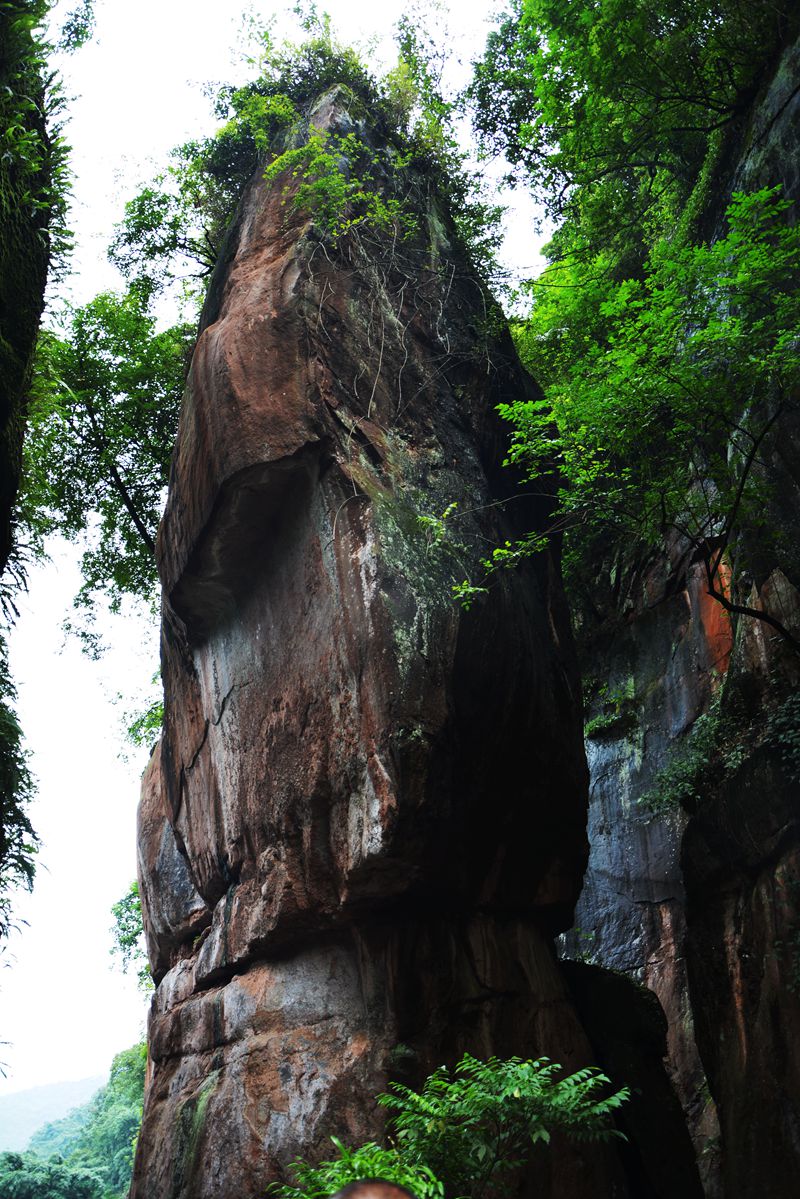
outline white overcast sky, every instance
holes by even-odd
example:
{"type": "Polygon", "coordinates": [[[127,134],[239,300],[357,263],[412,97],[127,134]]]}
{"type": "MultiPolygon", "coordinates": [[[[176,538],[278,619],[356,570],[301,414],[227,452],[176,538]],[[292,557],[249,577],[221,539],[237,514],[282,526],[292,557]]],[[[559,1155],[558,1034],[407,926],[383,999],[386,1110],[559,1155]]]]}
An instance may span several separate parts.
{"type": "MultiPolygon", "coordinates": [[[[142,1037],[146,1007],[132,980],[110,969],[110,909],[135,875],[135,812],[145,755],[126,765],[120,758],[121,705],[112,701],[119,692],[128,697],[139,691],[155,668],[155,632],[129,614],[107,625],[113,649],[100,664],[91,662],[60,631],[79,581],[74,548],[60,547],[50,565],[31,572],[20,621],[11,638],[12,668],[19,687],[19,712],[39,786],[30,816],[43,841],[34,895],[20,895],[16,911],[27,922],[12,939],[9,968],[0,971],[0,1055],[8,1076],[0,1081],[0,1093],[104,1073],[114,1054],[142,1037]]],[[[66,137],[71,144],[75,199],[72,220],[78,241],[67,291],[77,304],[120,282],[104,257],[110,234],[124,204],[174,145],[211,130],[213,121],[201,84],[237,78],[237,49],[244,5],[237,0],[98,0],[95,41],[62,64],[70,106],[66,137]]],[[[400,0],[385,0],[378,5],[352,0],[326,0],[320,4],[346,42],[378,37],[372,60],[392,65],[391,28],[409,6],[400,0]]],[[[480,52],[495,5],[485,0],[458,0],[448,21],[439,13],[430,25],[467,62],[480,52]]],[[[509,220],[515,262],[531,270],[537,262],[530,210],[522,205],[509,220]]],[[[247,7],[258,20],[286,10],[283,6],[257,2],[247,7]]],[[[59,6],[58,12],[70,12],[77,0],[59,6]]]]}

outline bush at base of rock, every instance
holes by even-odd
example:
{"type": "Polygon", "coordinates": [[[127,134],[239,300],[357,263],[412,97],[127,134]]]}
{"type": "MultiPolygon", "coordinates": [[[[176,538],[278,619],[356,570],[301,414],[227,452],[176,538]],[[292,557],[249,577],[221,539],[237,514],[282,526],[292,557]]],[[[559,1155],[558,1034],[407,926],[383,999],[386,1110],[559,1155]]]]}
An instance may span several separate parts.
{"type": "Polygon", "coordinates": [[[485,1063],[466,1054],[452,1072],[442,1066],[430,1075],[419,1093],[398,1083],[390,1084],[391,1093],[378,1096],[378,1102],[390,1111],[388,1126],[391,1145],[385,1149],[372,1142],[352,1151],[332,1137],[340,1157],[313,1166],[301,1161],[292,1165],[297,1185],[276,1185],[268,1192],[277,1199],[325,1199],[347,1183],[376,1176],[409,1188],[421,1199],[490,1199],[508,1193],[509,1175],[527,1165],[533,1146],[550,1143],[551,1133],[558,1131],[578,1140],[603,1140],[622,1135],[613,1127],[613,1113],[630,1097],[627,1087],[611,1093],[609,1078],[590,1067],[563,1078],[563,1067],[544,1059],[537,1061],[491,1058],[485,1063]]]}

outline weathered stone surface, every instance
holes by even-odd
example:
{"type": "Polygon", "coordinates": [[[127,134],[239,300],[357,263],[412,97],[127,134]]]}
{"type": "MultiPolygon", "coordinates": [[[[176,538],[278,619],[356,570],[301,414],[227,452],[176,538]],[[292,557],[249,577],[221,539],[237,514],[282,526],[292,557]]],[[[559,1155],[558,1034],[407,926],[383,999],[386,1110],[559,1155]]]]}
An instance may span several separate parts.
{"type": "Polygon", "coordinates": [[[800,831],[797,776],[768,750],[762,750],[738,769],[721,792],[713,796],[690,822],[683,843],[683,862],[688,888],[686,956],[698,1039],[713,1095],[718,1096],[726,1195],[756,1196],[765,1192],[765,1161],[770,1194],[787,1197],[795,1192],[800,1155],[800,831]]]}
{"type": "MultiPolygon", "coordinates": [[[[164,655],[168,705],[162,754],[171,821],[188,854],[198,890],[212,907],[234,885],[259,877],[261,916],[253,924],[253,937],[301,924],[310,910],[315,928],[345,907],[412,888],[551,911],[557,924],[574,901],[584,849],[584,780],[574,723],[572,686],[553,636],[567,636],[560,590],[548,562],[499,582],[488,602],[462,614],[451,600],[450,585],[472,571],[481,547],[507,536],[512,526],[495,502],[505,494],[494,485],[502,434],[493,406],[501,398],[533,393],[505,334],[482,339],[475,333],[488,300],[435,211],[428,213],[431,246],[349,241],[335,262],[297,214],[288,216],[280,189],[256,183],[246,195],[237,223],[237,248],[197,344],[160,541],[165,588],[164,655]],[[491,792],[504,818],[488,830],[477,813],[491,792]],[[458,504],[443,540],[424,522],[458,504]]],[[[323,109],[316,118],[349,130],[347,114],[323,109]]]]}
{"type": "MultiPolygon", "coordinates": [[[[380,1112],[369,1098],[383,1089],[388,1072],[423,1073],[470,1048],[474,1053],[537,1051],[547,1044],[569,1065],[578,1065],[591,1052],[550,952],[534,926],[519,922],[500,926],[487,916],[469,921],[415,921],[357,930],[253,967],[224,985],[199,991],[183,978],[188,963],[180,963],[160,984],[151,1016],[150,1048],[154,1069],[133,1191],[205,1199],[234,1193],[255,1196],[298,1155],[327,1156],[332,1131],[356,1144],[380,1131],[380,1112]],[[402,1044],[402,1060],[392,1052],[402,1044]]],[[[537,1193],[546,1193],[549,1182],[562,1194],[595,1195],[599,1166],[605,1195],[627,1194],[606,1154],[578,1148],[555,1163],[542,1156],[536,1178],[537,1193]]]]}
{"type": "MultiPolygon", "coordinates": [[[[537,522],[542,499],[509,494],[514,482],[501,471],[503,432],[494,409],[499,400],[536,395],[425,176],[409,172],[402,185],[419,213],[420,231],[407,241],[362,229],[331,246],[273,185],[255,178],[245,194],[209,297],[190,375],[159,546],[164,591],[163,660],[166,704],[161,748],[144,782],[140,860],[148,937],[157,988],[150,1024],[151,1071],[132,1199],[255,1196],[297,1155],[324,1154],[331,1133],[352,1141],[380,1133],[381,1117],[371,1098],[399,1065],[391,1050],[406,1045],[406,1078],[418,1083],[431,1068],[463,1052],[545,1054],[571,1067],[586,1065],[592,1054],[556,966],[550,936],[569,926],[586,859],[586,781],[573,658],[557,563],[549,553],[499,578],[468,613],[452,603],[451,585],[473,575],[486,548],[537,522]]],[[[626,1194],[619,1166],[609,1151],[571,1147],[541,1160],[524,1193],[570,1197],[626,1194]]],[[[320,127],[372,136],[334,92],[312,114],[320,127]]]]}
{"type": "Polygon", "coordinates": [[[161,750],[160,743],[154,750],[142,781],[142,789],[137,821],[138,873],[147,948],[153,974],[158,979],[169,969],[173,956],[184,945],[191,942],[211,922],[211,912],[195,890],[185,858],[178,849],[173,828],[167,819],[162,795],[161,750]]]}
{"type": "MultiPolygon", "coordinates": [[[[575,928],[563,938],[564,952],[629,974],[655,991],[668,1018],[667,1062],[695,1142],[707,1196],[757,1196],[764,1191],[764,1160],[770,1160],[771,1195],[790,1195],[798,1164],[795,1133],[800,1081],[793,1052],[785,1050],[800,1033],[792,972],[800,917],[800,884],[794,885],[800,830],[797,808],[797,777],[790,774],[779,747],[764,742],[736,768],[722,771],[691,814],[677,806],[658,816],[637,805],[710,702],[712,690],[725,684],[723,715],[734,729],[744,703],[758,735],[773,686],[786,691],[799,667],[766,628],[751,620],[740,622],[730,655],[716,635],[709,642],[703,595],[689,577],[687,591],[636,615],[593,660],[593,668],[607,673],[610,687],[628,695],[618,719],[592,733],[587,743],[591,777],[589,831],[592,847],[585,888],[577,907],[575,928]]],[[[782,571],[774,571],[748,602],[766,604],[794,629],[800,606],[782,571]]]]}

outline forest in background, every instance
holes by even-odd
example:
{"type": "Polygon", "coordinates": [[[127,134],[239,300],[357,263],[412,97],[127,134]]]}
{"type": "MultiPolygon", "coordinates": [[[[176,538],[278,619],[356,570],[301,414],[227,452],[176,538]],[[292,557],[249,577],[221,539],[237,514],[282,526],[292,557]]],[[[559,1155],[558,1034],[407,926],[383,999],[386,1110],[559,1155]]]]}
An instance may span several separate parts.
{"type": "Polygon", "coordinates": [[[120,1199],[127,1195],[137,1134],[141,1122],[147,1047],[142,1043],[118,1054],[112,1064],[109,1080],[88,1103],[71,1111],[66,1117],[46,1124],[32,1136],[26,1151],[0,1154],[0,1195],[15,1199],[120,1199]]]}

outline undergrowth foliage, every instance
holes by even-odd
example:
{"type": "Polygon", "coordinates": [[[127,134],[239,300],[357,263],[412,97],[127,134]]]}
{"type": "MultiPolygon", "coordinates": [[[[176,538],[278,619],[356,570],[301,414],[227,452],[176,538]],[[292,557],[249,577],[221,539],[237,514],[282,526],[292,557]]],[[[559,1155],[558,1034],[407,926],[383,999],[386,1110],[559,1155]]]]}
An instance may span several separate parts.
{"type": "Polygon", "coordinates": [[[516,1058],[482,1061],[466,1054],[452,1071],[442,1066],[432,1073],[419,1093],[399,1083],[390,1083],[390,1091],[377,1099],[388,1112],[389,1148],[371,1143],[351,1152],[336,1140],[339,1157],[314,1167],[300,1161],[293,1166],[296,1185],[275,1185],[270,1193],[278,1199],[320,1199],[357,1178],[382,1177],[409,1187],[422,1199],[496,1199],[507,1194],[511,1176],[527,1164],[536,1145],[546,1145],[556,1131],[580,1141],[600,1141],[622,1135],[612,1126],[613,1115],[630,1096],[627,1087],[614,1092],[607,1077],[591,1067],[565,1077],[562,1067],[545,1059],[535,1061],[516,1058]]]}

